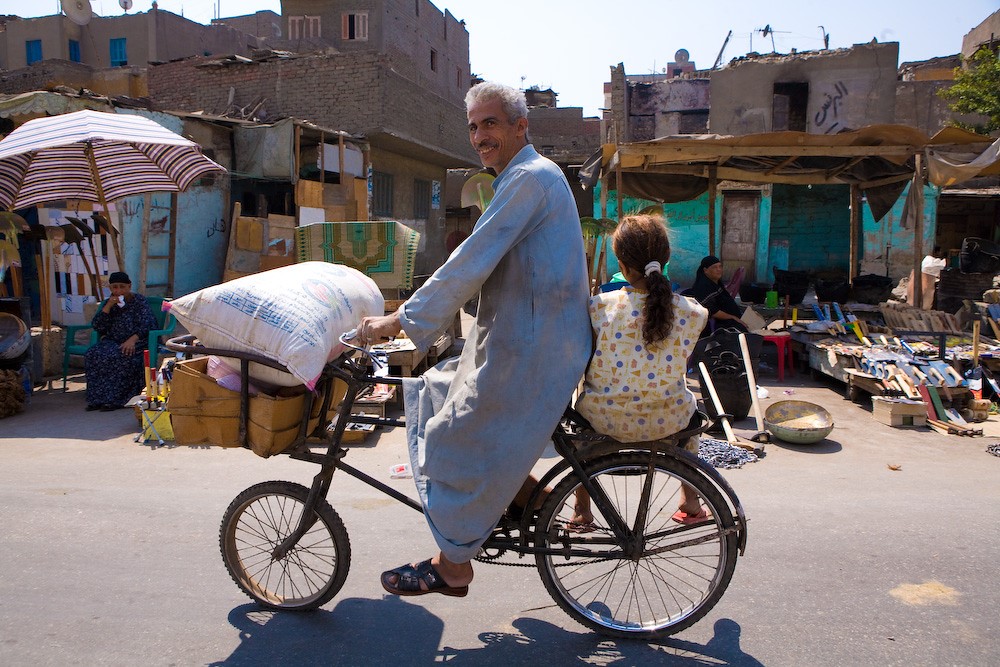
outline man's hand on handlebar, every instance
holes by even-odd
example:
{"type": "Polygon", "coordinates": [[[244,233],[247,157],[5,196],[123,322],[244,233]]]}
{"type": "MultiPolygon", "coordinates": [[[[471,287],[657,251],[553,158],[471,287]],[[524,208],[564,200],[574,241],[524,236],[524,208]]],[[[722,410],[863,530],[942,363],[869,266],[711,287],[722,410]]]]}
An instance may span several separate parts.
{"type": "Polygon", "coordinates": [[[357,338],[362,344],[367,345],[377,344],[395,338],[402,330],[398,312],[389,315],[363,318],[357,330],[357,338]]]}

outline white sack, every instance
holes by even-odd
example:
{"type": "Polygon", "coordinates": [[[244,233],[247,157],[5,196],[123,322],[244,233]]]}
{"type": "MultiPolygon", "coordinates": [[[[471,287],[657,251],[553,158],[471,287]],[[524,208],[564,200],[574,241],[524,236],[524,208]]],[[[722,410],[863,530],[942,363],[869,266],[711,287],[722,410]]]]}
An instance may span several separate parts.
{"type": "Polygon", "coordinates": [[[324,365],[344,351],[338,337],[344,333],[357,327],[363,317],[383,315],[384,300],[375,282],[354,268],[325,262],[311,261],[262,272],[197,291],[169,302],[164,305],[205,347],[256,353],[282,363],[292,375],[258,364],[250,364],[251,378],[280,386],[305,385],[312,390],[324,365]]]}

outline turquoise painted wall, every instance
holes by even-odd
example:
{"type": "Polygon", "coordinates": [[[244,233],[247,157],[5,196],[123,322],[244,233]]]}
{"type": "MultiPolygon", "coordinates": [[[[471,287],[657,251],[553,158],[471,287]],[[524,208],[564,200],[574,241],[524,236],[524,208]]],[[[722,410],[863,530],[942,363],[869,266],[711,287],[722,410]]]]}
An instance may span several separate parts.
{"type": "MultiPolygon", "coordinates": [[[[166,296],[177,297],[221,282],[228,248],[228,178],[215,179],[218,185],[204,186],[193,185],[178,195],[174,293],[166,296]]],[[[116,203],[119,213],[123,238],[123,249],[126,268],[135,283],[141,260],[142,224],[145,213],[143,196],[122,198],[116,203]]],[[[169,246],[169,227],[157,224],[157,220],[169,214],[170,193],[153,193],[150,217],[153,224],[148,237],[148,256],[167,255],[169,246]]],[[[152,260],[147,263],[147,284],[163,284],[167,282],[167,260],[152,260]]],[[[184,134],[183,120],[175,116],[153,112],[141,112],[145,116],[179,134],[184,134]]]]}
{"type": "MultiPolygon", "coordinates": [[[[818,271],[830,270],[847,272],[850,252],[850,187],[846,185],[810,186],[775,185],[770,190],[763,188],[760,204],[755,282],[772,283],[774,279],[772,268],[818,271]]],[[[909,273],[913,262],[913,229],[901,227],[902,213],[906,190],[881,222],[876,223],[866,203],[862,207],[861,272],[885,275],[885,245],[891,244],[889,255],[890,275],[897,279],[909,273]]],[[[692,283],[698,264],[708,249],[708,193],[694,200],[664,205],[672,247],[670,274],[672,280],[685,288],[692,283]]],[[[925,186],[923,255],[933,247],[939,189],[933,186],[925,186]]],[[[639,210],[656,203],[627,196],[623,203],[626,212],[639,210]]],[[[617,192],[608,192],[607,217],[614,219],[617,215],[617,192]]],[[[721,238],[722,195],[718,193],[716,203],[716,239],[721,238]]],[[[594,217],[601,217],[599,182],[594,191],[594,217]]],[[[608,276],[618,271],[617,262],[608,246],[608,276]]]]}
{"type": "MultiPolygon", "coordinates": [[[[174,292],[166,296],[176,297],[222,282],[228,243],[228,223],[223,214],[225,193],[218,187],[192,187],[178,195],[177,226],[174,279],[174,292]]],[[[142,226],[145,214],[144,197],[126,197],[117,203],[123,230],[125,263],[135,284],[141,260],[142,226]]],[[[150,215],[151,227],[148,237],[148,256],[166,256],[169,252],[169,229],[170,193],[152,193],[150,215]]],[[[166,284],[168,276],[168,263],[166,259],[150,259],[147,263],[146,281],[148,285],[166,284]]],[[[149,293],[160,293],[161,289],[149,289],[149,293]]]]}
{"type": "MultiPolygon", "coordinates": [[[[702,258],[707,254],[708,242],[708,197],[707,193],[696,199],[684,202],[663,205],[668,225],[671,248],[671,258],[669,266],[669,278],[685,288],[692,284],[696,270],[702,258]]],[[[643,209],[657,203],[633,197],[625,197],[622,208],[626,213],[643,209]]],[[[616,191],[612,190],[608,192],[607,218],[617,219],[618,204],[616,191]]],[[[595,186],[594,199],[594,217],[601,217],[600,190],[600,182],[595,186]]],[[[608,276],[619,270],[617,261],[610,249],[610,242],[608,248],[608,276]]],[[[721,207],[721,197],[716,205],[717,217],[721,207]]]]}
{"type": "MultiPolygon", "coordinates": [[[[877,223],[866,204],[863,209],[862,232],[862,273],[872,273],[880,275],[889,275],[897,280],[908,275],[913,267],[914,255],[914,236],[912,227],[903,227],[903,209],[910,186],[909,184],[890,211],[877,223]]],[[[936,231],[936,223],[940,188],[927,184],[924,189],[923,247],[917,251],[921,258],[933,248],[936,231]]]]}
{"type": "MultiPolygon", "coordinates": [[[[829,270],[847,270],[850,248],[849,234],[850,228],[850,187],[846,185],[805,186],[774,184],[772,191],[773,198],[769,238],[770,245],[776,245],[784,241],[788,244],[788,269],[816,271],[829,270]]],[[[766,273],[766,282],[773,281],[773,273],[768,265],[766,273]]]]}

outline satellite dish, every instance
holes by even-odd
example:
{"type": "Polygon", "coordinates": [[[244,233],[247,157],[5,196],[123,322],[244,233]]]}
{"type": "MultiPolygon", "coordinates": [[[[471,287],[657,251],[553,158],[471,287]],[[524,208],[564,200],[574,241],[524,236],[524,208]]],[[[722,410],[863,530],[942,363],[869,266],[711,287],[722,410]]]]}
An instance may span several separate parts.
{"type": "Polygon", "coordinates": [[[126,13],[133,5],[133,0],[119,0],[119,4],[126,13]]]}
{"type": "Polygon", "coordinates": [[[679,64],[688,62],[690,57],[689,52],[685,49],[679,49],[675,54],[675,62],[679,64]]]}
{"type": "Polygon", "coordinates": [[[90,21],[92,16],[92,10],[89,0],[62,0],[62,8],[65,15],[74,23],[81,26],[87,25],[90,21]]]}

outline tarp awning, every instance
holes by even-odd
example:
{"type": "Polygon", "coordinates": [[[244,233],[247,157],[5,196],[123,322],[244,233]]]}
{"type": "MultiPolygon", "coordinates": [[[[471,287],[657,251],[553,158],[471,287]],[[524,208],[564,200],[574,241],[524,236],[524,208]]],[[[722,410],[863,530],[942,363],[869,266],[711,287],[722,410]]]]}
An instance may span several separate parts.
{"type": "Polygon", "coordinates": [[[86,109],[102,111],[110,111],[114,108],[106,98],[77,97],[55,92],[43,91],[32,91],[13,95],[0,95],[0,118],[12,118],[59,115],[86,109]]]}
{"type": "Polygon", "coordinates": [[[620,171],[622,193],[660,202],[677,202],[695,198],[707,190],[710,179],[755,183],[816,184],[857,184],[866,195],[876,219],[880,219],[890,208],[914,173],[914,155],[925,152],[928,156],[929,182],[939,185],[956,183],[978,175],[988,175],[1000,168],[1000,141],[988,148],[991,138],[952,128],[940,132],[932,138],[914,128],[896,125],[876,125],[832,135],[822,135],[788,131],[739,136],[685,135],[618,145],[606,145],[585,164],[580,173],[581,180],[593,185],[602,173],[610,175],[620,171]]]}

